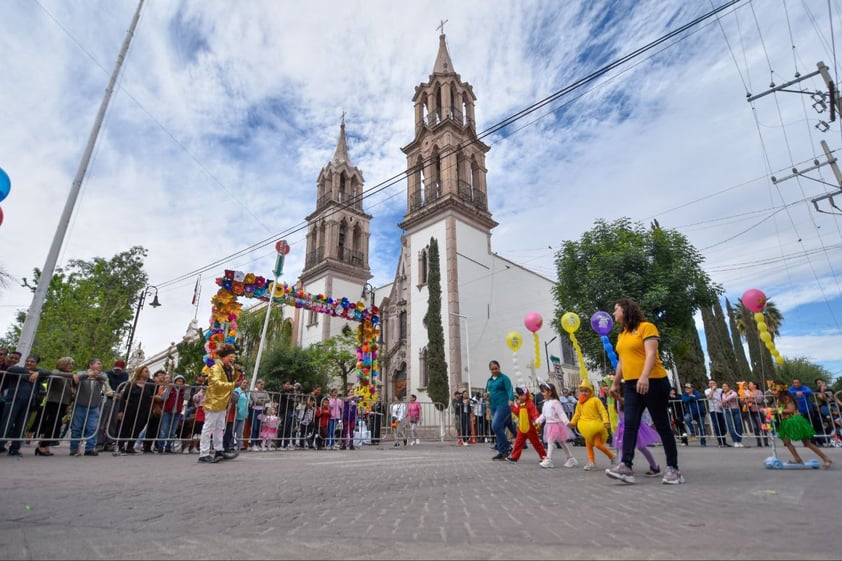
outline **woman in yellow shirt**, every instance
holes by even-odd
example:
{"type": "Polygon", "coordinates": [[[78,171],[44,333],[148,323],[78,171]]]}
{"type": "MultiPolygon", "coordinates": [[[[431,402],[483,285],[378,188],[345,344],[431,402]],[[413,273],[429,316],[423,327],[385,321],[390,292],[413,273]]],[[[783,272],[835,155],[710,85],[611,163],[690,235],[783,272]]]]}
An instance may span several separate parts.
{"type": "Polygon", "coordinates": [[[644,409],[648,409],[662,441],[666,459],[666,468],[662,484],[678,484],[686,482],[678,469],[677,445],[669,421],[669,398],[670,384],[658,353],[659,333],[655,325],[647,321],[639,305],[631,299],[619,299],[615,305],[613,315],[616,324],[622,326],[616,345],[617,354],[619,359],[610,391],[616,396],[622,396],[625,402],[624,421],[625,427],[623,440],[622,461],[615,467],[606,470],[606,476],[628,483],[634,483],[632,464],[637,441],[637,434],[644,409]]]}

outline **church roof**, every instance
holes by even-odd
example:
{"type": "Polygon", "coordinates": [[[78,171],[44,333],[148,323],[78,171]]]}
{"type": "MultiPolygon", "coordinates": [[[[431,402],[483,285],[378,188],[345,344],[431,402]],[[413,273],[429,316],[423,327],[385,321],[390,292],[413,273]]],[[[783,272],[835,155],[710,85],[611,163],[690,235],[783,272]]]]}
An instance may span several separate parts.
{"type": "Polygon", "coordinates": [[[439,48],[433,72],[435,74],[444,74],[455,73],[455,72],[446,44],[445,34],[442,33],[439,37],[440,41],[439,48]]]}

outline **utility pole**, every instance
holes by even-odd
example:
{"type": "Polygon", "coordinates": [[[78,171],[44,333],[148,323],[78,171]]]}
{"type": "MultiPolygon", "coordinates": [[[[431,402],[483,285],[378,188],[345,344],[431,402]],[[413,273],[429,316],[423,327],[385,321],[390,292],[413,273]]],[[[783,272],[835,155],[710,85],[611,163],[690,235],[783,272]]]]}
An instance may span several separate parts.
{"type": "Polygon", "coordinates": [[[137,8],[124,40],[98,112],[62,214],[58,225],[27,314],[16,349],[21,352],[23,361],[30,355],[42,310],[68,226],[85,176],[94,147],[120,71],[137,25],[144,0],[139,0],[137,8]]]}
{"type": "MultiPolygon", "coordinates": [[[[837,113],[842,114],[842,102],[832,79],[828,68],[822,61],[818,61],[816,71],[803,76],[797,74],[795,79],[778,86],[771,84],[770,89],[757,95],[747,95],[747,101],[751,102],[771,93],[779,91],[809,95],[814,99],[813,107],[821,114],[828,105],[830,110],[830,122],[835,122],[837,113]],[[827,89],[827,93],[819,91],[795,90],[786,89],[790,86],[817,75],[821,76],[827,89]],[[828,104],[824,103],[827,96],[828,104]]],[[[772,183],[776,184],[820,168],[826,165],[830,166],[840,191],[825,194],[811,199],[814,207],[817,212],[828,214],[842,214],[842,209],[834,202],[834,197],[842,195],[842,174],[835,158],[826,141],[821,139],[820,143],[827,161],[822,163],[817,159],[813,159],[813,165],[804,169],[792,168],[791,174],[781,178],[771,176],[772,183]],[[839,212],[826,211],[819,208],[818,201],[829,199],[829,204],[839,212]]],[[[817,127],[820,131],[824,132],[830,127],[825,121],[820,121],[817,127]]]]}

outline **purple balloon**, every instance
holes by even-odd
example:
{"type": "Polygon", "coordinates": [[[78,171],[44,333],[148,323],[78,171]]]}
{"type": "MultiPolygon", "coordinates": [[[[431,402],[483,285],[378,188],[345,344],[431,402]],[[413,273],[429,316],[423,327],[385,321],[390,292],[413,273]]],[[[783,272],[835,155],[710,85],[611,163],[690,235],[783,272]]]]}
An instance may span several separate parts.
{"type": "Polygon", "coordinates": [[[590,319],[591,326],[593,330],[602,336],[608,335],[613,327],[613,319],[611,315],[603,311],[598,311],[592,315],[590,319]]]}

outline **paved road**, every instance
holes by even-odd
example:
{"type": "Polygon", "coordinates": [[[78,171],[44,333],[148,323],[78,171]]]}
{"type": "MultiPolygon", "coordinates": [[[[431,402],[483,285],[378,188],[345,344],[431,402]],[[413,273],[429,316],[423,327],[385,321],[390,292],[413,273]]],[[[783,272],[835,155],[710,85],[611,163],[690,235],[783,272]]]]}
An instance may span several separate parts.
{"type": "MultiPolygon", "coordinates": [[[[761,466],[770,449],[680,448],[680,461],[688,484],[671,487],[641,476],[634,486],[609,480],[602,472],[538,467],[535,452],[527,449],[517,465],[492,460],[488,446],[428,443],[410,448],[364,447],[355,451],[292,451],[242,454],[238,459],[211,465],[197,464],[195,455],[68,457],[66,445],[56,449],[56,457],[34,457],[30,447],[23,458],[0,457],[3,490],[0,505],[0,559],[554,559],[839,559],[842,554],[837,537],[842,497],[842,449],[827,450],[835,464],[831,470],[773,471],[761,466]]],[[[585,449],[573,448],[581,462],[585,449]]],[[[662,450],[654,449],[656,458],[663,460],[662,450]]]]}

